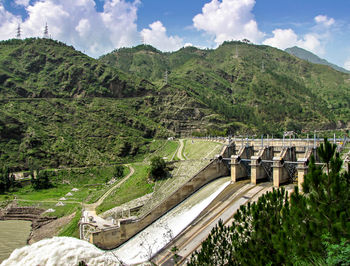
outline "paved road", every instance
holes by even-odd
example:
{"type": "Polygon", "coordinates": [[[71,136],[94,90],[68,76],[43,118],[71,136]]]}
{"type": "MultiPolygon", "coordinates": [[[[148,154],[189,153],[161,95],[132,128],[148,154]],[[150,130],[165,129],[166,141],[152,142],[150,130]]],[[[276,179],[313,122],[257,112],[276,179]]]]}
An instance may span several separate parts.
{"type": "Polygon", "coordinates": [[[234,184],[229,185],[200,215],[188,228],[177,237],[175,239],[172,244],[164,248],[159,254],[154,257],[152,261],[156,263],[156,265],[174,265],[173,255],[171,251],[171,247],[176,246],[180,250],[176,253],[179,255],[179,263],[181,264],[185,263],[187,257],[191,255],[193,251],[197,249],[220,219],[225,223],[231,220],[232,216],[239,208],[242,205],[249,201],[256,200],[259,195],[273,188],[270,183],[264,183],[257,185],[248,184],[249,181],[241,181],[234,184]]]}

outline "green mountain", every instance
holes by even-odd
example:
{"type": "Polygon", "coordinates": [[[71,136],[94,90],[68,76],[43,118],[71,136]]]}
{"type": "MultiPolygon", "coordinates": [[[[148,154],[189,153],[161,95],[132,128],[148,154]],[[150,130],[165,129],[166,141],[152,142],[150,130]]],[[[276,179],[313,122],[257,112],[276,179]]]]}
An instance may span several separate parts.
{"type": "Polygon", "coordinates": [[[16,98],[66,98],[89,97],[116,97],[118,98],[134,96],[143,96],[149,93],[153,88],[152,84],[142,79],[134,79],[115,69],[108,67],[64,44],[50,39],[36,39],[32,38],[24,41],[15,39],[7,41],[0,42],[0,79],[1,99],[16,98]]]}
{"type": "Polygon", "coordinates": [[[314,54],[304,49],[303,49],[296,46],[289,48],[285,49],[286,52],[299,58],[310,62],[316,64],[320,64],[328,66],[338,71],[345,73],[350,73],[350,71],[347,70],[334,64],[330,63],[326,60],[321,58],[314,54]]]}
{"type": "Polygon", "coordinates": [[[237,42],[228,42],[213,50],[204,50],[188,47],[172,53],[163,53],[152,47],[143,45],[132,48],[119,49],[97,60],[89,57],[62,43],[48,39],[27,39],[0,42],[0,162],[14,169],[26,169],[39,164],[45,167],[66,167],[108,164],[140,159],[148,152],[151,139],[176,135],[281,133],[285,130],[332,128],[349,124],[350,76],[321,65],[315,65],[268,46],[259,46],[237,42]]]}
{"type": "Polygon", "coordinates": [[[283,51],[267,46],[260,46],[238,42],[226,42],[215,50],[202,50],[192,47],[187,47],[172,53],[163,53],[152,47],[143,45],[132,48],[123,48],[101,57],[101,61],[108,65],[113,66],[133,75],[150,80],[155,84],[159,86],[164,83],[164,76],[167,71],[167,81],[170,86],[186,91],[192,98],[203,103],[216,113],[223,115],[228,124],[230,132],[242,132],[246,130],[254,132],[277,132],[283,130],[293,130],[323,128],[332,128],[337,125],[341,126],[349,122],[350,84],[349,75],[335,71],[325,66],[312,64],[294,57],[283,51]]]}
{"type": "Polygon", "coordinates": [[[205,105],[193,99],[183,90],[178,90],[166,85],[160,89],[145,79],[127,74],[113,67],[108,66],[97,60],[89,57],[62,43],[48,39],[27,39],[25,40],[12,40],[0,42],[0,165],[5,165],[18,170],[40,165],[44,167],[69,167],[108,164],[140,159],[148,152],[151,139],[157,137],[166,137],[193,130],[219,127],[226,123],[221,116],[214,113],[205,105]]]}

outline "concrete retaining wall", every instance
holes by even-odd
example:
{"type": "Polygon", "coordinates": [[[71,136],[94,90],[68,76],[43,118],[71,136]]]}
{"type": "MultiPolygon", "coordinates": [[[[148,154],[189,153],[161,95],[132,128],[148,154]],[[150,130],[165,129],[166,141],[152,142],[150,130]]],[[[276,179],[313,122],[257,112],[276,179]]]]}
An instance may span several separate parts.
{"type": "MultiPolygon", "coordinates": [[[[229,168],[218,158],[216,158],[194,176],[186,183],[151,211],[140,218],[136,220],[130,219],[119,220],[119,226],[105,230],[92,233],[89,241],[101,249],[112,249],[117,247],[166,213],[203,186],[216,178],[229,175],[229,168]]],[[[226,148],[222,151],[221,155],[229,156],[230,151],[227,145],[226,148]]]]}

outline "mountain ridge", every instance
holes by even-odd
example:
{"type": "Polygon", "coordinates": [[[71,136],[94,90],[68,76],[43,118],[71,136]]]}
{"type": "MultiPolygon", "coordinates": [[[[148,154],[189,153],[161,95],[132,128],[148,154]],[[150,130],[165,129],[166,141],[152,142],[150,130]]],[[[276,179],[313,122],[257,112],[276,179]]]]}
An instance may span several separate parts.
{"type": "MultiPolygon", "coordinates": [[[[298,119],[298,114],[294,110],[300,110],[300,120],[306,121],[297,127],[303,128],[309,124],[313,127],[320,126],[320,119],[326,122],[323,126],[347,123],[349,119],[346,113],[349,107],[349,75],[333,71],[324,66],[315,65],[296,58],[283,51],[268,46],[248,44],[240,42],[226,42],[216,49],[212,50],[203,50],[192,47],[187,47],[171,53],[163,53],[159,51],[155,53],[148,53],[142,49],[149,50],[145,45],[117,50],[100,58],[102,62],[120,69],[128,73],[151,80],[155,84],[162,84],[166,70],[169,84],[183,88],[195,98],[203,102],[212,109],[230,119],[234,118],[233,123],[250,120],[249,128],[260,123],[257,127],[262,127],[271,119],[286,129],[290,121],[290,130],[298,119]],[[256,121],[252,118],[266,112],[265,118],[261,121],[256,121]],[[283,118],[275,115],[279,112],[285,114],[287,122],[281,125],[283,118]],[[308,119],[309,114],[315,116],[308,119]],[[337,96],[333,96],[334,92],[337,92],[337,96]],[[272,104],[265,104],[272,100],[272,104]],[[277,96],[282,93],[283,97],[277,96]]],[[[274,126],[268,126],[265,131],[274,131],[274,126]]]]}
{"type": "Polygon", "coordinates": [[[203,50],[188,46],[172,53],[163,53],[150,46],[140,46],[120,49],[97,60],[89,57],[60,42],[46,39],[0,41],[0,137],[0,163],[18,169],[27,169],[38,162],[48,167],[69,167],[123,162],[140,158],[147,152],[151,139],[187,135],[199,136],[212,135],[282,134],[287,129],[296,131],[345,127],[349,122],[350,76],[321,65],[314,65],[275,48],[237,42],[227,42],[214,50],[203,50]]]}
{"type": "Polygon", "coordinates": [[[292,47],[285,49],[286,52],[299,58],[315,64],[320,64],[328,66],[338,71],[345,73],[350,74],[350,71],[343,68],[337,65],[331,63],[326,60],[321,58],[309,51],[299,47],[295,46],[293,47],[292,47]]]}

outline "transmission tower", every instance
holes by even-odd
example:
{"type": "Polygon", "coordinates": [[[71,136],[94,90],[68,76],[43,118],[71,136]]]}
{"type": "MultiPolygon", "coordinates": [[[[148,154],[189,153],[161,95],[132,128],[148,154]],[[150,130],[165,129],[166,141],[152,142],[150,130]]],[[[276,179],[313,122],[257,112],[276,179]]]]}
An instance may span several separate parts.
{"type": "Polygon", "coordinates": [[[21,39],[21,29],[20,24],[18,24],[16,38],[21,39]]]}
{"type": "Polygon", "coordinates": [[[49,36],[48,27],[47,22],[45,26],[43,38],[49,38],[49,36]]]}

